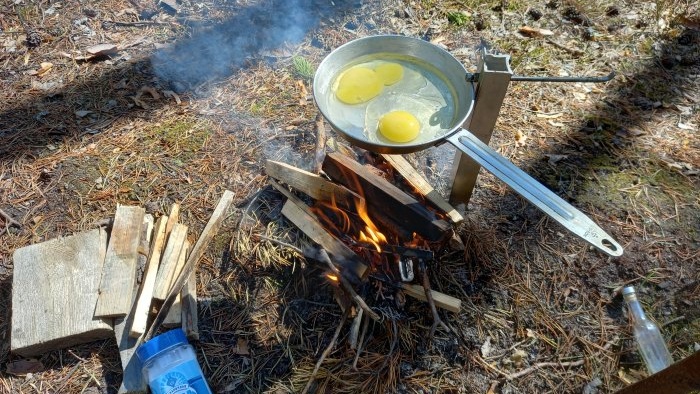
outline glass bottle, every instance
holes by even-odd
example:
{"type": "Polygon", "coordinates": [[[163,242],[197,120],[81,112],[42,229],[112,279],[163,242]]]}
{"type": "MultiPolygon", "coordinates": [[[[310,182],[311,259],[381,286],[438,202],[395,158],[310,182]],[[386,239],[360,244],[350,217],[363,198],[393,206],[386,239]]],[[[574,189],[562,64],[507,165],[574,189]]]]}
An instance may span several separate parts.
{"type": "Polygon", "coordinates": [[[647,318],[643,309],[636,295],[635,289],[631,285],[623,288],[622,293],[634,325],[633,328],[634,334],[639,350],[650,373],[655,373],[669,366],[673,361],[658,327],[652,321],[647,318]]]}

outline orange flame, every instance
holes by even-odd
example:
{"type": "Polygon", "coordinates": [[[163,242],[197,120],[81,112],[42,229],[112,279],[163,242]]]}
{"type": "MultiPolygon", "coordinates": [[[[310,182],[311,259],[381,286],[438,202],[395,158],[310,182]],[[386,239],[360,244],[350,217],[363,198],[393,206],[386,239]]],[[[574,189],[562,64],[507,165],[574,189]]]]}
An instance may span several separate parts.
{"type": "Polygon", "coordinates": [[[334,282],[338,282],[339,280],[338,276],[328,273],[330,274],[326,274],[326,277],[330,280],[334,282]]]}
{"type": "Polygon", "coordinates": [[[367,242],[373,245],[377,251],[381,253],[382,250],[379,244],[383,244],[387,243],[387,239],[385,235],[379,231],[379,230],[370,218],[367,212],[365,204],[358,202],[356,206],[358,214],[365,224],[365,229],[359,233],[359,240],[363,242],[367,242]]]}

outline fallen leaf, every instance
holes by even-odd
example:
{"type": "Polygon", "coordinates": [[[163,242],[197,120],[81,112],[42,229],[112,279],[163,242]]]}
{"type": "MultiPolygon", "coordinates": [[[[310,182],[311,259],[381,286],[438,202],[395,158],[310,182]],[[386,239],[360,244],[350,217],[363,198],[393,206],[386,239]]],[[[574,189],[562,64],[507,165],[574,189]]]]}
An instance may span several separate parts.
{"type": "Polygon", "coordinates": [[[22,359],[7,363],[6,373],[17,376],[21,376],[26,375],[30,373],[34,373],[44,371],[45,367],[39,360],[35,359],[22,359]]]}
{"type": "Polygon", "coordinates": [[[517,129],[515,138],[517,146],[518,145],[523,145],[527,139],[527,136],[520,130],[518,130],[517,129]]]}
{"type": "Polygon", "coordinates": [[[301,80],[297,80],[296,83],[300,90],[300,94],[299,105],[304,107],[307,103],[308,91],[303,81],[301,80]]]}
{"type": "Polygon", "coordinates": [[[232,349],[233,354],[244,355],[248,355],[250,354],[248,345],[248,341],[244,338],[238,338],[237,343],[237,345],[232,349]]]}
{"type": "Polygon", "coordinates": [[[523,365],[523,364],[527,358],[527,354],[524,350],[516,349],[513,353],[510,358],[516,367],[523,365]]]}
{"type": "Polygon", "coordinates": [[[160,95],[157,91],[157,90],[149,86],[144,86],[140,89],[139,93],[141,93],[145,92],[150,94],[153,99],[158,100],[160,99],[160,95]]]}
{"type": "Polygon", "coordinates": [[[521,26],[518,31],[523,35],[529,37],[537,37],[550,36],[554,34],[552,31],[547,29],[535,28],[527,26],[521,26]]]}
{"type": "Polygon", "coordinates": [[[98,56],[103,56],[116,53],[118,50],[117,46],[113,44],[98,44],[87,48],[86,47],[86,51],[93,56],[97,57],[98,56]]]}
{"type": "Polygon", "coordinates": [[[40,78],[53,68],[53,64],[49,62],[43,62],[40,64],[40,68],[41,69],[37,70],[37,74],[40,78]]]}
{"type": "Polygon", "coordinates": [[[684,123],[680,122],[676,125],[680,128],[684,130],[697,130],[697,126],[693,125],[695,124],[688,123],[684,123]]]}

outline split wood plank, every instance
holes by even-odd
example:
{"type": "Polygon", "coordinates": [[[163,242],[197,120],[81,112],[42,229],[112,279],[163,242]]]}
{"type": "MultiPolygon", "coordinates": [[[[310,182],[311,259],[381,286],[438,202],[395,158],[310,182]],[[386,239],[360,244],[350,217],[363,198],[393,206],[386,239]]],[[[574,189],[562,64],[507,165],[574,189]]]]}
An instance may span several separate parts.
{"type": "Polygon", "coordinates": [[[195,272],[197,263],[203,255],[212,239],[216,234],[226,216],[228,210],[233,201],[234,193],[228,190],[225,190],[209,220],[192,250],[182,271],[178,277],[164,301],[161,309],[156,316],[153,323],[143,338],[147,341],[157,331],[167,315],[167,311],[174,302],[191,274],[195,272]]]}
{"type": "MultiPolygon", "coordinates": [[[[179,295],[178,297],[170,308],[163,323],[164,327],[171,327],[180,326],[182,322],[181,302],[181,298],[179,295]]],[[[180,253],[177,264],[173,271],[174,277],[172,278],[176,278],[182,270],[186,262],[187,257],[187,253],[190,248],[190,243],[186,240],[185,240],[180,253]]]]}
{"type": "Polygon", "coordinates": [[[329,153],[323,163],[323,171],[337,182],[342,183],[355,192],[362,195],[367,202],[367,209],[370,216],[378,221],[382,217],[386,217],[395,222],[404,229],[415,232],[429,241],[438,241],[447,235],[451,227],[446,221],[437,218],[434,213],[430,211],[412,197],[401,190],[382,177],[369,171],[356,161],[337,153],[329,153]]]}
{"type": "MultiPolygon", "coordinates": [[[[461,300],[443,293],[431,289],[431,294],[436,307],[438,307],[455,313],[459,313],[461,308],[461,300]]],[[[403,283],[401,287],[406,293],[408,295],[422,301],[427,302],[427,299],[424,287],[419,285],[403,283]]]]}
{"type": "Polygon", "coordinates": [[[153,239],[149,249],[149,255],[145,266],[140,289],[134,313],[134,318],[129,332],[131,337],[137,338],[146,332],[148,318],[161,256],[165,242],[165,238],[166,228],[169,216],[162,216],[156,221],[153,239]]]}
{"type": "Polygon", "coordinates": [[[170,211],[168,215],[168,221],[166,227],[166,240],[169,236],[176,223],[180,222],[179,221],[180,204],[174,202],[171,206],[170,211]]]}
{"type": "Polygon", "coordinates": [[[350,248],[327,232],[314,214],[307,205],[281,185],[275,182],[271,182],[272,186],[284,194],[288,199],[283,206],[282,214],[313,241],[321,246],[332,256],[334,261],[342,265],[344,269],[350,269],[358,278],[362,278],[367,268],[367,267],[355,253],[350,248]]]}
{"type": "Polygon", "coordinates": [[[153,297],[158,300],[164,300],[168,293],[178,273],[176,271],[180,254],[187,236],[187,226],[180,223],[176,223],[167,241],[166,247],[162,257],[157,276],[153,297]]]}
{"type": "Polygon", "coordinates": [[[193,271],[190,275],[185,286],[183,288],[180,295],[182,328],[189,340],[199,340],[198,321],[198,308],[197,301],[196,278],[196,273],[193,271]]]}
{"type": "Polygon", "coordinates": [[[133,300],[133,289],[136,282],[136,275],[138,251],[145,210],[141,207],[118,205],[111,232],[100,283],[98,300],[93,315],[100,317],[109,317],[124,316],[129,313],[133,300]]]}
{"type": "Polygon", "coordinates": [[[464,220],[463,216],[442,197],[422,175],[401,155],[382,154],[383,158],[419,193],[424,196],[429,203],[446,214],[454,225],[464,220]]]}
{"type": "MultiPolygon", "coordinates": [[[[130,337],[130,327],[132,327],[138,298],[137,295],[139,286],[135,284],[133,291],[134,295],[134,302],[129,314],[125,317],[119,317],[114,319],[114,332],[120,355],[121,362],[123,370],[123,379],[118,393],[137,393],[144,392],[146,388],[146,382],[142,379],[141,366],[137,359],[134,358],[137,342],[137,338],[130,337]]],[[[144,218],[143,228],[141,234],[140,247],[148,251],[154,226],[152,215],[148,214],[144,218]]],[[[139,265],[147,265],[148,256],[144,255],[139,255],[138,259],[139,265]]]]}
{"type": "Polygon", "coordinates": [[[354,210],[358,204],[364,204],[364,199],[354,192],[343,186],[327,180],[318,175],[292,166],[284,163],[268,160],[266,162],[266,174],[288,185],[292,188],[302,192],[316,200],[322,201],[330,203],[334,201],[340,207],[354,210]]]}
{"type": "Polygon", "coordinates": [[[650,376],[624,388],[617,392],[617,394],[654,394],[658,393],[671,394],[682,394],[700,391],[700,351],[696,351],[695,353],[681,360],[650,376]]]}
{"type": "Polygon", "coordinates": [[[96,229],[70,236],[51,240],[17,249],[13,254],[12,310],[10,343],[11,351],[26,357],[41,355],[45,352],[95,340],[109,338],[112,334],[111,320],[93,317],[94,308],[97,301],[99,284],[107,247],[107,233],[102,229],[96,229]]]}

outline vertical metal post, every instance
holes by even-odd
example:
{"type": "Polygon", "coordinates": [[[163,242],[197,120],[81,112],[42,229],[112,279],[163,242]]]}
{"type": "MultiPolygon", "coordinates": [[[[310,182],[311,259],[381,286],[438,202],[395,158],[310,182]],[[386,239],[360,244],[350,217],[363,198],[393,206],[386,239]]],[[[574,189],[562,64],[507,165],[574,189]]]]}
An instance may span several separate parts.
{"type": "MultiPolygon", "coordinates": [[[[478,77],[474,108],[469,121],[463,126],[485,143],[489,143],[496,121],[513,73],[510,67],[510,56],[489,54],[482,47],[478,67],[478,77]]],[[[451,175],[451,184],[450,203],[456,207],[462,204],[466,206],[471,196],[478,174],[480,166],[465,154],[458,150],[455,157],[451,175]]]]}

